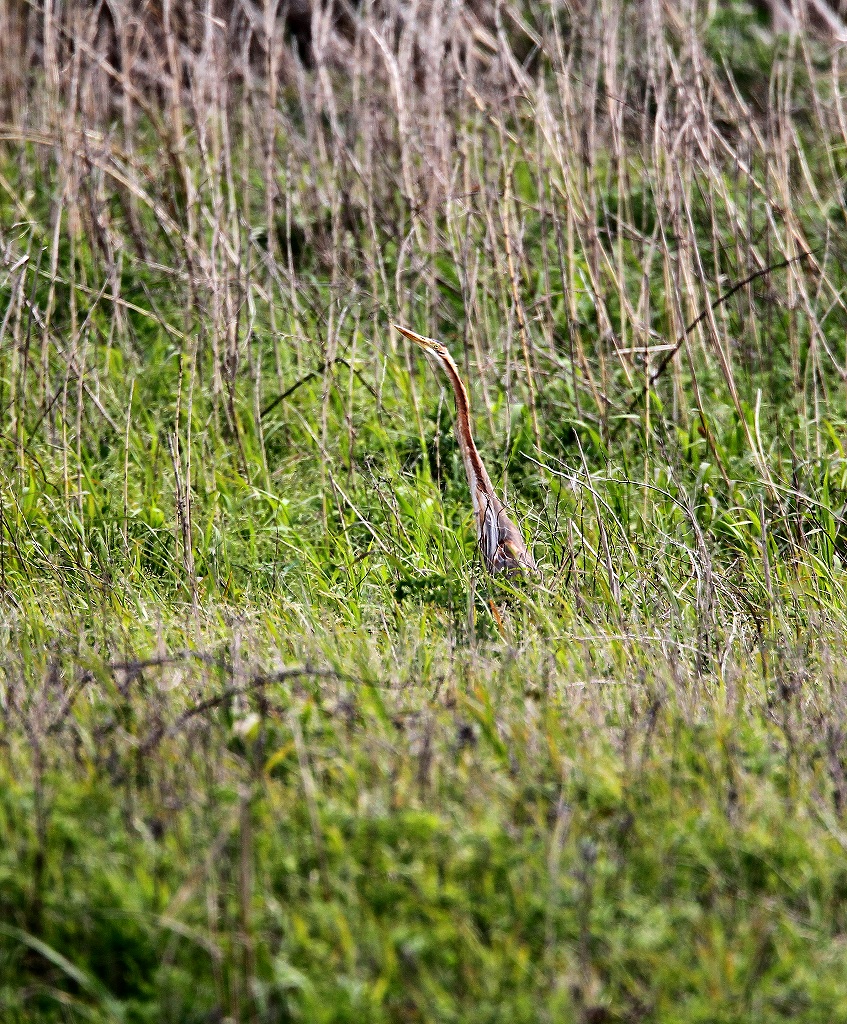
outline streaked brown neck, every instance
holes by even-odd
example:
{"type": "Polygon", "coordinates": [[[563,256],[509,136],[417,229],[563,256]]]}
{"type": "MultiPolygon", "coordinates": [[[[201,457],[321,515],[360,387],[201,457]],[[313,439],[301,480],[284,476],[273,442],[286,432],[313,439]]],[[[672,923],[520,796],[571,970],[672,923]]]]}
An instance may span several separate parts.
{"type": "Polygon", "coordinates": [[[459,438],[467,475],[472,494],[475,499],[477,486],[484,490],[490,504],[497,512],[503,507],[494,491],[491,481],[482,461],[472,435],[470,424],[470,409],[468,395],[455,363],[447,351],[438,354],[437,358],[450,379],[454,391],[457,415],[455,427],[459,438]]]}

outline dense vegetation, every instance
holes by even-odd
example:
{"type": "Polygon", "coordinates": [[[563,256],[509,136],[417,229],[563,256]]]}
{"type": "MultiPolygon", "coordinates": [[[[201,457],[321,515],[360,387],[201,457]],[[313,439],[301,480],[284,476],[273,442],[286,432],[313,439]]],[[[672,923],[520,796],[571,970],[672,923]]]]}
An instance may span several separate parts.
{"type": "Polygon", "coordinates": [[[366,5],[339,18],[317,7],[306,39],[287,40],[282,24],[206,17],[144,29],[82,4],[38,13],[37,45],[4,68],[0,164],[0,1014],[4,1021],[246,1022],[829,1021],[847,1020],[847,457],[846,84],[842,57],[809,36],[778,37],[744,4],[499,4],[366,5]],[[445,382],[388,325],[393,319],[446,341],[470,381],[480,448],[544,569],[540,581],[496,583],[482,571],[445,382]]]}

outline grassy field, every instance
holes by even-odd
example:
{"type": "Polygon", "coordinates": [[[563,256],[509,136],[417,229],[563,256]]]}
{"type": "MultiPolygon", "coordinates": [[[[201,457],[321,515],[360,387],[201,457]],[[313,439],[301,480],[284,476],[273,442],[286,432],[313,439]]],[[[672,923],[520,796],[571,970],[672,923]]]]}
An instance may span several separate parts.
{"type": "Polygon", "coordinates": [[[0,1009],[3,1024],[288,1022],[847,1022],[847,242],[847,83],[843,56],[812,36],[778,37],[743,3],[458,4],[375,4],[315,11],[305,36],[241,7],[115,21],[105,8],[7,3],[0,8],[8,53],[0,79],[0,1009]],[[480,450],[543,569],[539,580],[498,583],[483,572],[446,384],[389,322],[442,338],[468,377],[480,450]]]}

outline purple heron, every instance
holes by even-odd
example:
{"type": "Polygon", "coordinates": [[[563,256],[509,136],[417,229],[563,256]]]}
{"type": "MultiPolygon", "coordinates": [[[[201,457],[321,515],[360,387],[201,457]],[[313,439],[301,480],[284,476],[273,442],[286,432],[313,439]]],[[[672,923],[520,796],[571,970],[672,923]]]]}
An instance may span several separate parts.
{"type": "Polygon", "coordinates": [[[537,566],[525,543],[520,531],[508,516],[494,489],[473,438],[470,423],[470,409],[468,395],[457,366],[446,347],[438,341],[418,334],[399,325],[393,324],[399,332],[420,346],[437,361],[449,378],[454,392],[457,416],[455,427],[457,439],[462,456],[470,490],[477,526],[478,541],[486,567],[491,574],[510,573],[521,570],[537,571],[537,566]]]}

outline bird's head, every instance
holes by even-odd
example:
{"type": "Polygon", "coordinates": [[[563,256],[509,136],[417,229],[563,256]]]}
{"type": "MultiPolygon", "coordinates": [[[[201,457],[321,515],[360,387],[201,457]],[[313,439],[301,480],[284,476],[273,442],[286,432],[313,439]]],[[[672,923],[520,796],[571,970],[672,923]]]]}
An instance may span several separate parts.
{"type": "Polygon", "coordinates": [[[440,342],[436,340],[416,333],[395,323],[393,326],[403,335],[413,341],[421,347],[427,352],[432,354],[440,359],[450,359],[449,352],[446,347],[440,342]]]}

